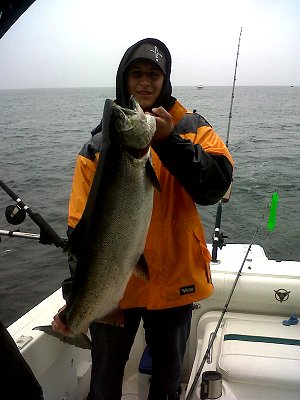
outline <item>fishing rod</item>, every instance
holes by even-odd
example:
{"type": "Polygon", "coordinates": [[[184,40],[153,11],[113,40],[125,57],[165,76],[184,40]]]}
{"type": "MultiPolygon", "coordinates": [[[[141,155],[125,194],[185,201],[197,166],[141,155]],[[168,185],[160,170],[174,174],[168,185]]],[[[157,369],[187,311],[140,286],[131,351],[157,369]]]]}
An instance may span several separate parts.
{"type": "Polygon", "coordinates": [[[36,240],[40,240],[40,235],[38,234],[26,232],[20,232],[20,230],[1,230],[0,228],[0,237],[3,236],[21,238],[23,238],[36,240]]]}
{"type": "Polygon", "coordinates": [[[235,87],[236,81],[236,77],[238,62],[239,53],[241,37],[242,33],[242,26],[241,28],[239,38],[237,51],[235,68],[232,89],[231,101],[229,115],[228,125],[227,129],[226,146],[228,147],[229,140],[230,128],[232,116],[232,112],[234,96],[235,87]]]}
{"type": "MultiPolygon", "coordinates": [[[[222,213],[224,203],[227,203],[229,200],[231,192],[232,182],[229,188],[223,197],[219,202],[216,215],[215,226],[213,237],[212,250],[212,262],[217,262],[217,253],[219,247],[221,250],[224,245],[224,239],[227,238],[220,230],[222,213]]],[[[232,89],[230,109],[229,112],[228,124],[227,129],[226,146],[228,149],[230,129],[232,116],[232,112],[234,97],[237,70],[239,53],[242,31],[242,26],[241,28],[239,36],[237,52],[236,59],[234,74],[232,89]]]]}
{"type": "Polygon", "coordinates": [[[6,208],[5,214],[7,221],[12,224],[15,225],[22,223],[25,219],[27,213],[32,220],[37,224],[40,229],[40,235],[20,232],[16,231],[6,231],[0,230],[0,235],[3,235],[13,237],[19,237],[33,239],[39,239],[40,243],[45,244],[53,244],[57,247],[64,248],[66,243],[66,239],[60,237],[48,223],[44,219],[40,214],[33,212],[11,188],[9,188],[7,184],[0,180],[0,187],[17,203],[6,208]]]}
{"type": "MultiPolygon", "coordinates": [[[[265,217],[265,213],[269,207],[270,203],[269,201],[264,210],[258,225],[249,245],[241,265],[237,274],[234,282],[222,311],[221,315],[218,321],[215,329],[211,336],[205,353],[202,359],[202,361],[195,375],[194,379],[187,395],[186,400],[191,400],[194,391],[203,368],[209,356],[212,346],[224,317],[225,313],[226,313],[233,294],[235,290],[237,284],[240,277],[245,263],[251,250],[252,246],[261,226],[262,223],[265,217]]],[[[277,204],[278,198],[276,197],[277,193],[275,191],[272,198],[272,206],[275,205],[275,211],[277,204]]],[[[274,217],[272,217],[273,221],[271,222],[272,226],[274,222],[274,217]]],[[[271,209],[270,212],[271,215],[271,209]]]]}

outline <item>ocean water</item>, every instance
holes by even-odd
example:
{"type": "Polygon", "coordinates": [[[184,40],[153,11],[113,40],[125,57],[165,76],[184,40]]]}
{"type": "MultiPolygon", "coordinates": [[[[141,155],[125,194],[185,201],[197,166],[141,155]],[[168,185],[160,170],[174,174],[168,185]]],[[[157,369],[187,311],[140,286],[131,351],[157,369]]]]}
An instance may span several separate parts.
{"type": "MultiPolygon", "coordinates": [[[[242,87],[236,86],[229,140],[229,148],[235,160],[234,182],[230,201],[223,207],[222,230],[228,236],[227,243],[250,243],[274,190],[279,193],[276,230],[270,234],[267,229],[267,217],[263,223],[255,239],[255,243],[260,244],[270,259],[300,261],[300,162],[300,117],[299,113],[300,87],[242,87]]],[[[45,89],[0,91],[0,162],[1,170],[0,177],[34,212],[38,212],[61,236],[66,237],[67,210],[73,171],[76,155],[85,141],[90,137],[90,131],[100,122],[105,99],[114,97],[114,88],[73,88],[69,89],[45,89]]],[[[42,245],[33,240],[2,237],[0,248],[0,319],[7,326],[59,287],[63,279],[68,276],[67,255],[54,246],[42,245]]],[[[205,87],[199,90],[195,87],[174,87],[173,94],[188,108],[195,109],[207,119],[222,138],[226,139],[232,87],[205,87]]],[[[39,233],[38,228],[29,217],[19,226],[9,225],[5,218],[5,207],[14,203],[0,187],[0,229],[6,230],[19,229],[24,232],[39,233]]],[[[206,229],[207,242],[211,242],[217,206],[198,207],[206,229]]]]}

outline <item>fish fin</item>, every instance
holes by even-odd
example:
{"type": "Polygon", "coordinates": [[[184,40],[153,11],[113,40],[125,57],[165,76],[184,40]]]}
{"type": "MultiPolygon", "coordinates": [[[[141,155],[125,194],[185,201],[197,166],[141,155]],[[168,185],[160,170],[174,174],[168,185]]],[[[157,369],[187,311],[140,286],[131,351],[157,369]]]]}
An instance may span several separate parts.
{"type": "Polygon", "coordinates": [[[152,165],[150,160],[148,158],[146,165],[146,172],[151,181],[152,184],[155,189],[159,192],[161,192],[161,187],[158,179],[154,169],[152,165]]]}
{"type": "Polygon", "coordinates": [[[103,317],[95,320],[94,322],[97,322],[105,324],[117,326],[124,327],[124,318],[122,310],[119,308],[115,308],[117,309],[114,309],[103,317]]]}
{"type": "Polygon", "coordinates": [[[144,279],[145,281],[149,281],[149,268],[146,260],[144,254],[142,254],[139,259],[137,264],[133,271],[133,274],[139,277],[144,279]]]}
{"type": "Polygon", "coordinates": [[[51,325],[48,325],[44,326],[38,326],[33,328],[33,330],[38,330],[42,331],[47,334],[60,340],[65,343],[67,343],[83,349],[89,349],[89,351],[92,347],[92,343],[88,336],[87,335],[83,333],[70,336],[65,336],[53,330],[51,325]]]}

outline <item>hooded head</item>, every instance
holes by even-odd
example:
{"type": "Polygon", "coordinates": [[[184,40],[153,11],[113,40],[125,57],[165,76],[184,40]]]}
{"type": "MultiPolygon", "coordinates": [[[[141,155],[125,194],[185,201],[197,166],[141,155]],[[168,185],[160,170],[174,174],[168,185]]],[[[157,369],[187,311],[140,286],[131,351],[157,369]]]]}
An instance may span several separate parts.
{"type": "Polygon", "coordinates": [[[165,44],[157,39],[152,38],[148,38],[139,41],[127,49],[119,65],[116,78],[116,103],[123,107],[129,107],[129,98],[130,96],[127,89],[127,82],[126,84],[128,68],[133,62],[141,60],[152,61],[161,69],[164,75],[164,80],[161,92],[153,107],[163,106],[167,111],[171,108],[175,101],[175,98],[171,96],[172,92],[172,88],[170,80],[171,66],[171,56],[169,51],[165,44]]]}

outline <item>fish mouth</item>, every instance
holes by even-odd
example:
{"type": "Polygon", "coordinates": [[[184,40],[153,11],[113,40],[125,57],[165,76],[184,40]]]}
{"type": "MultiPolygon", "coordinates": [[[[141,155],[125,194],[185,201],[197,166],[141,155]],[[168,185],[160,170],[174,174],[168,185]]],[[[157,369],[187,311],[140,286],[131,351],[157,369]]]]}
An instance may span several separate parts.
{"type": "Polygon", "coordinates": [[[156,129],[156,122],[155,117],[147,113],[145,114],[136,98],[132,95],[129,100],[130,105],[130,109],[123,108],[114,103],[112,109],[113,113],[112,123],[114,127],[111,132],[111,140],[126,148],[127,152],[135,158],[140,158],[147,153],[156,129]]]}
{"type": "Polygon", "coordinates": [[[136,98],[132,95],[131,95],[129,99],[129,102],[130,110],[132,110],[136,112],[139,110],[140,106],[136,98]]]}

